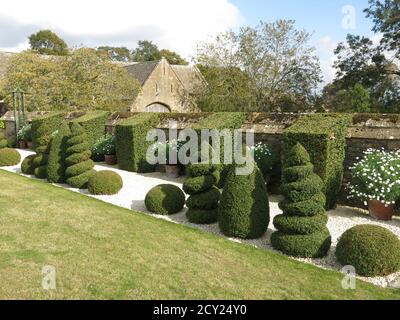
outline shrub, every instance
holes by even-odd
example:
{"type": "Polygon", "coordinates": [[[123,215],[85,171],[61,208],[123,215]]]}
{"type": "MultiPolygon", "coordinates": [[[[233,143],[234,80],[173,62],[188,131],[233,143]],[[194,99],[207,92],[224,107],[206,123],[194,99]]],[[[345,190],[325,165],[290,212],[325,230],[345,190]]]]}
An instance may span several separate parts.
{"type": "Polygon", "coordinates": [[[103,160],[105,155],[115,155],[116,153],[116,140],[115,135],[111,134],[106,134],[106,135],[97,140],[92,150],[92,156],[94,160],[102,161],[103,160]]]}
{"type": "Polygon", "coordinates": [[[220,201],[218,216],[219,226],[221,230],[226,236],[247,239],[252,239],[261,237],[267,229],[269,222],[269,203],[265,181],[259,168],[254,163],[255,167],[251,175],[237,175],[235,166],[231,168],[228,174],[225,186],[220,201]]]}
{"type": "Polygon", "coordinates": [[[88,185],[88,189],[91,194],[98,195],[113,195],[118,193],[122,189],[123,185],[123,181],[121,177],[116,173],[112,171],[100,171],[95,173],[90,177],[88,185]]]}
{"type": "Polygon", "coordinates": [[[21,161],[21,157],[18,151],[14,149],[8,148],[4,148],[0,149],[0,166],[12,166],[16,165],[21,161]]]}
{"type": "Polygon", "coordinates": [[[336,256],[340,263],[344,265],[351,265],[355,267],[357,274],[364,276],[385,276],[400,270],[400,240],[391,232],[383,227],[371,225],[359,225],[346,231],[339,240],[336,250],[336,256]]]}
{"type": "Polygon", "coordinates": [[[297,257],[312,258],[318,258],[326,255],[331,245],[331,239],[329,231],[326,227],[328,218],[324,208],[325,198],[321,191],[323,188],[323,183],[320,177],[313,172],[313,166],[310,160],[310,156],[301,144],[297,143],[286,156],[284,162],[282,191],[285,198],[280,204],[284,214],[274,217],[274,225],[278,231],[273,233],[271,237],[271,242],[274,247],[286,254],[297,257]]]}
{"type": "Polygon", "coordinates": [[[215,184],[216,180],[216,178],[212,175],[207,175],[203,176],[195,177],[187,179],[184,183],[183,188],[184,192],[190,195],[191,195],[203,192],[209,189],[215,184]]]}
{"type": "Polygon", "coordinates": [[[65,122],[58,131],[53,136],[51,141],[49,154],[47,162],[47,178],[49,182],[54,183],[61,183],[65,182],[65,177],[66,165],[65,161],[66,157],[67,139],[71,132],[68,125],[65,122]]]}
{"type": "Polygon", "coordinates": [[[119,168],[128,171],[144,173],[154,171],[154,166],[146,161],[146,156],[147,150],[152,144],[152,142],[146,141],[147,134],[149,130],[154,128],[159,124],[160,114],[154,113],[142,113],[128,119],[126,119],[117,124],[116,129],[116,153],[117,155],[119,168]]]}
{"type": "Polygon", "coordinates": [[[21,172],[25,174],[32,175],[34,174],[35,167],[33,164],[33,159],[37,156],[35,155],[31,155],[27,157],[23,160],[23,161],[21,165],[21,172]]]}
{"type": "Polygon", "coordinates": [[[10,135],[7,139],[7,146],[10,148],[15,148],[17,145],[17,138],[15,134],[10,135]]]}
{"type": "Polygon", "coordinates": [[[257,165],[261,171],[264,177],[269,176],[273,174],[273,169],[276,168],[277,164],[278,163],[280,159],[276,156],[270,147],[266,144],[260,142],[251,147],[250,150],[251,152],[257,165]]]}
{"type": "Polygon", "coordinates": [[[218,208],[209,210],[195,209],[188,209],[186,216],[191,223],[202,225],[200,224],[211,224],[215,223],[218,219],[218,208]]]}
{"type": "Polygon", "coordinates": [[[4,133],[2,132],[0,132],[0,149],[5,148],[8,146],[8,140],[6,138],[4,133]]]}
{"type": "Polygon", "coordinates": [[[71,134],[67,140],[67,147],[66,152],[67,156],[65,162],[67,167],[65,175],[66,175],[66,182],[70,185],[75,188],[86,188],[90,177],[94,174],[94,169],[93,171],[94,164],[92,160],[90,159],[91,155],[90,147],[88,142],[86,133],[83,129],[77,122],[71,124],[71,134]]]}
{"type": "Polygon", "coordinates": [[[33,147],[36,152],[39,153],[43,152],[43,149],[47,148],[50,142],[52,133],[57,130],[58,130],[65,117],[64,113],[58,112],[53,113],[49,113],[45,115],[36,117],[32,121],[32,127],[31,125],[32,135],[33,147]]]}
{"type": "Polygon", "coordinates": [[[47,167],[45,166],[41,166],[34,169],[34,175],[39,179],[46,179],[47,177],[47,167]]]}
{"type": "Polygon", "coordinates": [[[30,124],[26,124],[18,131],[17,138],[18,136],[18,140],[31,141],[32,141],[32,125],[30,124]]]}
{"type": "Polygon", "coordinates": [[[217,187],[213,186],[213,187],[206,191],[196,194],[191,195],[186,202],[187,207],[191,209],[196,209],[211,210],[217,208],[220,198],[221,195],[219,190],[217,187]]]}
{"type": "Polygon", "coordinates": [[[155,187],[148,192],[145,198],[145,205],[147,209],[151,212],[156,214],[165,215],[174,214],[179,212],[183,209],[185,202],[185,195],[181,189],[173,185],[164,184],[155,187]]]}
{"type": "Polygon", "coordinates": [[[345,154],[345,148],[347,129],[352,121],[351,115],[319,114],[302,116],[296,123],[284,131],[283,148],[283,159],[287,158],[292,148],[297,143],[301,143],[308,152],[315,167],[315,171],[322,179],[324,183],[324,187],[323,191],[327,197],[326,208],[332,208],[336,205],[336,201],[342,185],[343,171],[343,165],[345,154]]]}
{"type": "Polygon", "coordinates": [[[78,118],[73,120],[72,122],[77,123],[81,126],[87,135],[89,145],[91,151],[95,144],[100,138],[104,137],[105,132],[105,128],[106,122],[109,116],[109,112],[105,111],[92,111],[78,118]]]}

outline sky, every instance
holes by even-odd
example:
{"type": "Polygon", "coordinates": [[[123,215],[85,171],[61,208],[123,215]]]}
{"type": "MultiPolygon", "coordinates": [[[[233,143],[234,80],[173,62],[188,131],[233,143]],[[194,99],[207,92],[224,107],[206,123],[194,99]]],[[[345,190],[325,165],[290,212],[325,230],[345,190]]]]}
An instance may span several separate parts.
{"type": "Polygon", "coordinates": [[[372,24],[362,11],[368,6],[368,0],[145,0],[14,0],[0,2],[0,50],[18,52],[28,48],[27,36],[41,29],[51,29],[64,38],[69,46],[89,46],[94,47],[102,45],[123,46],[135,49],[138,40],[151,40],[161,48],[171,49],[190,59],[195,51],[196,43],[207,39],[214,34],[247,25],[256,26],[261,20],[271,22],[282,18],[295,20],[297,27],[313,33],[311,43],[316,49],[316,53],[320,59],[325,81],[332,80],[334,73],[332,66],[334,59],[333,50],[339,42],[344,40],[348,32],[379,38],[371,32],[372,24]]]}

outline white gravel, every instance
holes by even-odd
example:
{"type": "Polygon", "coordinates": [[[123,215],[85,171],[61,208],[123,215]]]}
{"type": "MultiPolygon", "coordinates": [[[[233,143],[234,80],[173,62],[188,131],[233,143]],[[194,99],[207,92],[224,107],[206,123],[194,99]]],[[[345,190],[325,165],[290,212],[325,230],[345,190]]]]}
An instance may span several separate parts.
{"type": "MultiPolygon", "coordinates": [[[[129,209],[146,213],[155,217],[176,223],[185,225],[223,236],[218,227],[218,224],[208,225],[197,225],[188,222],[185,215],[186,209],[179,213],[171,216],[162,216],[149,213],[146,209],[144,203],[144,199],[148,191],[155,186],[168,183],[181,187],[184,180],[184,176],[178,179],[168,180],[163,173],[138,174],[117,169],[116,166],[109,166],[105,164],[99,164],[95,166],[95,170],[111,170],[117,172],[123,179],[124,185],[120,192],[116,195],[110,196],[98,196],[90,195],[87,190],[82,190],[76,189],[64,184],[56,184],[58,186],[93,197],[112,204],[129,209]]],[[[328,212],[329,218],[327,227],[330,231],[332,238],[332,246],[327,257],[320,259],[295,259],[303,262],[312,264],[325,269],[336,270],[341,270],[342,266],[337,261],[334,254],[336,245],[339,238],[345,231],[359,224],[372,224],[381,226],[390,230],[400,238],[400,217],[395,217],[393,221],[386,222],[382,221],[378,221],[371,218],[365,210],[354,208],[340,206],[336,209],[328,212]]],[[[236,242],[247,244],[263,249],[270,250],[274,250],[270,243],[270,237],[275,229],[272,223],[274,217],[282,213],[278,206],[280,200],[280,196],[270,196],[270,212],[271,220],[268,231],[261,239],[251,240],[229,239],[236,242]]],[[[400,278],[400,272],[384,277],[372,277],[368,278],[362,277],[358,278],[383,287],[398,287],[400,278]]],[[[4,167],[1,169],[16,173],[21,174],[20,168],[20,164],[12,167],[4,167]]],[[[19,150],[22,159],[34,152],[23,150],[19,150]]]]}

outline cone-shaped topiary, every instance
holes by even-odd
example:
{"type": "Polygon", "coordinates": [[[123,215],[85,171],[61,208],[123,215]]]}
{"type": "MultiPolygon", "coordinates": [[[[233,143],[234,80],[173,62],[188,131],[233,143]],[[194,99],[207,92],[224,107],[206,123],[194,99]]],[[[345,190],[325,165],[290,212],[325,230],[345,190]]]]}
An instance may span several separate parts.
{"type": "Polygon", "coordinates": [[[53,137],[51,141],[48,159],[47,164],[47,178],[49,182],[54,183],[61,183],[65,182],[65,177],[66,165],[65,161],[66,157],[67,140],[71,132],[67,123],[63,123],[61,127],[53,137]]]}
{"type": "Polygon", "coordinates": [[[218,216],[219,226],[221,230],[226,236],[247,239],[253,239],[261,237],[267,230],[270,218],[269,215],[269,204],[265,180],[260,170],[254,162],[254,169],[252,173],[248,175],[238,175],[235,166],[231,167],[227,175],[225,184],[219,206],[218,216]]]}
{"type": "Polygon", "coordinates": [[[8,141],[5,136],[3,132],[0,132],[0,149],[5,148],[8,146],[8,141]]]}
{"type": "Polygon", "coordinates": [[[77,123],[72,123],[71,128],[71,133],[67,140],[67,147],[66,152],[67,156],[65,161],[67,168],[65,172],[66,182],[73,187],[78,188],[86,188],[90,177],[95,173],[94,169],[93,171],[94,163],[90,158],[91,154],[90,148],[86,134],[82,127],[77,123]]]}
{"type": "Polygon", "coordinates": [[[272,234],[271,238],[271,242],[274,247],[284,253],[292,256],[318,258],[325,256],[330,248],[331,242],[331,237],[326,225],[328,218],[324,208],[326,198],[322,192],[323,188],[323,182],[319,176],[314,173],[314,167],[310,160],[310,156],[302,145],[298,143],[291,150],[287,155],[283,162],[283,179],[282,192],[285,198],[279,205],[284,213],[275,217],[274,224],[278,231],[272,234]]]}

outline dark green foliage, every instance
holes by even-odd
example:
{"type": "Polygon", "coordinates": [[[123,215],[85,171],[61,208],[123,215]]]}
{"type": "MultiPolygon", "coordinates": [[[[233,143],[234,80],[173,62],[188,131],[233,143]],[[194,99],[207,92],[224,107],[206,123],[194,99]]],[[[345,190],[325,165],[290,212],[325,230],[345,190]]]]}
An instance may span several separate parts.
{"type": "Polygon", "coordinates": [[[62,39],[56,34],[50,30],[41,30],[36,33],[29,36],[29,42],[31,50],[40,54],[51,55],[65,56],[69,54],[68,47],[64,40],[62,39]]]}
{"type": "MultiPolygon", "coordinates": [[[[284,131],[283,163],[284,167],[297,166],[304,166],[307,159],[303,159],[303,155],[299,154],[300,159],[291,159],[287,155],[293,146],[298,142],[302,144],[309,154],[314,167],[315,172],[321,177],[324,183],[324,187],[323,191],[327,197],[326,208],[335,208],[337,198],[341,188],[344,169],[343,165],[345,154],[345,149],[347,129],[351,123],[352,119],[351,115],[341,114],[342,115],[328,114],[315,114],[302,117],[293,125],[284,131]]],[[[299,175],[304,174],[304,172],[297,171],[299,175]]],[[[286,179],[290,173],[286,173],[286,179]]]]}
{"type": "Polygon", "coordinates": [[[235,167],[232,167],[228,174],[225,186],[221,197],[218,215],[219,227],[224,234],[230,237],[234,237],[246,239],[252,239],[261,237],[267,229],[269,222],[269,203],[265,181],[259,168],[254,163],[255,167],[251,175],[237,175],[235,167]]]}
{"type": "Polygon", "coordinates": [[[217,168],[217,166],[212,164],[205,164],[198,163],[194,164],[189,164],[188,167],[188,174],[192,177],[200,177],[200,176],[212,174],[217,168]]]}
{"type": "Polygon", "coordinates": [[[48,155],[46,154],[41,153],[36,155],[32,162],[35,167],[44,166],[47,164],[48,159],[48,155]]]}
{"type": "Polygon", "coordinates": [[[37,167],[34,170],[34,174],[36,178],[41,179],[46,179],[47,177],[47,166],[45,165],[37,167]]]}
{"type": "Polygon", "coordinates": [[[0,150],[0,166],[12,166],[16,165],[20,162],[21,158],[21,157],[18,151],[14,149],[8,148],[3,148],[1,149],[0,150]]]}
{"type": "Polygon", "coordinates": [[[10,148],[15,148],[17,145],[17,136],[14,134],[13,134],[7,138],[7,146],[10,148]]]}
{"type": "Polygon", "coordinates": [[[296,143],[286,155],[284,162],[282,192],[285,199],[279,204],[284,214],[274,217],[274,225],[278,231],[274,233],[271,238],[271,242],[274,247],[288,255],[299,257],[319,258],[326,255],[331,245],[331,239],[329,231],[326,227],[328,217],[324,208],[326,198],[321,191],[324,185],[320,177],[312,171],[313,166],[306,150],[300,143],[296,143]]]}
{"type": "Polygon", "coordinates": [[[164,184],[155,187],[149,191],[145,198],[145,204],[147,209],[151,212],[156,214],[165,215],[174,214],[179,212],[183,209],[185,202],[185,195],[181,189],[173,185],[164,184]]]}
{"type": "Polygon", "coordinates": [[[27,156],[23,161],[21,164],[21,172],[25,174],[32,175],[34,174],[35,167],[33,164],[33,159],[37,156],[33,154],[34,155],[27,156]]]}
{"type": "Polygon", "coordinates": [[[66,146],[68,137],[71,132],[68,125],[64,122],[61,127],[58,131],[53,137],[51,141],[49,154],[47,162],[47,178],[49,182],[54,183],[61,183],[65,182],[65,177],[66,165],[65,161],[66,157],[66,146]]]}
{"type": "Polygon", "coordinates": [[[192,195],[203,192],[211,188],[216,182],[216,178],[212,175],[206,175],[204,176],[195,177],[187,179],[184,183],[183,188],[184,192],[190,195],[192,195]]]}
{"type": "Polygon", "coordinates": [[[48,146],[50,142],[52,133],[60,128],[61,123],[64,121],[64,113],[60,112],[55,112],[53,113],[49,113],[43,116],[36,117],[32,121],[32,135],[33,147],[36,152],[38,152],[37,148],[39,147],[48,146]]]}
{"type": "Polygon", "coordinates": [[[357,274],[370,277],[379,276],[385,276],[400,270],[400,240],[391,232],[383,227],[371,225],[358,225],[345,232],[339,240],[336,250],[336,256],[340,263],[344,265],[351,265],[355,267],[357,274]]]}
{"type": "Polygon", "coordinates": [[[123,186],[123,181],[121,177],[116,173],[112,171],[99,171],[92,175],[89,181],[88,185],[88,189],[91,194],[98,195],[112,195],[116,194],[120,191],[123,186]]]}
{"type": "Polygon", "coordinates": [[[83,128],[75,121],[71,126],[71,133],[67,140],[66,145],[67,145],[66,154],[67,156],[65,160],[67,167],[65,174],[66,176],[66,182],[73,187],[78,188],[86,188],[90,177],[96,172],[93,170],[94,164],[92,160],[90,159],[91,153],[87,139],[87,136],[83,128]]]}
{"type": "Polygon", "coordinates": [[[221,195],[219,189],[214,186],[208,190],[201,193],[195,194],[190,196],[186,202],[187,207],[191,209],[200,209],[209,210],[214,209],[218,207],[218,203],[221,195]]]}
{"type": "Polygon", "coordinates": [[[103,111],[95,111],[87,113],[83,116],[73,120],[75,122],[81,125],[87,135],[89,145],[91,151],[97,140],[105,136],[105,125],[109,115],[109,112],[103,111]]]}
{"type": "Polygon", "coordinates": [[[116,152],[118,160],[118,165],[120,169],[135,172],[145,173],[154,171],[154,166],[150,164],[146,161],[146,155],[147,149],[151,146],[152,142],[146,141],[146,137],[149,130],[156,128],[159,123],[160,114],[154,113],[143,113],[135,116],[135,117],[124,120],[117,124],[116,129],[116,152]]]}
{"type": "Polygon", "coordinates": [[[5,148],[8,146],[8,141],[5,136],[3,132],[0,132],[0,149],[5,148]]]}
{"type": "Polygon", "coordinates": [[[187,219],[188,218],[189,222],[196,224],[212,224],[217,222],[218,218],[218,208],[209,210],[195,209],[189,209],[186,214],[187,219]]]}

